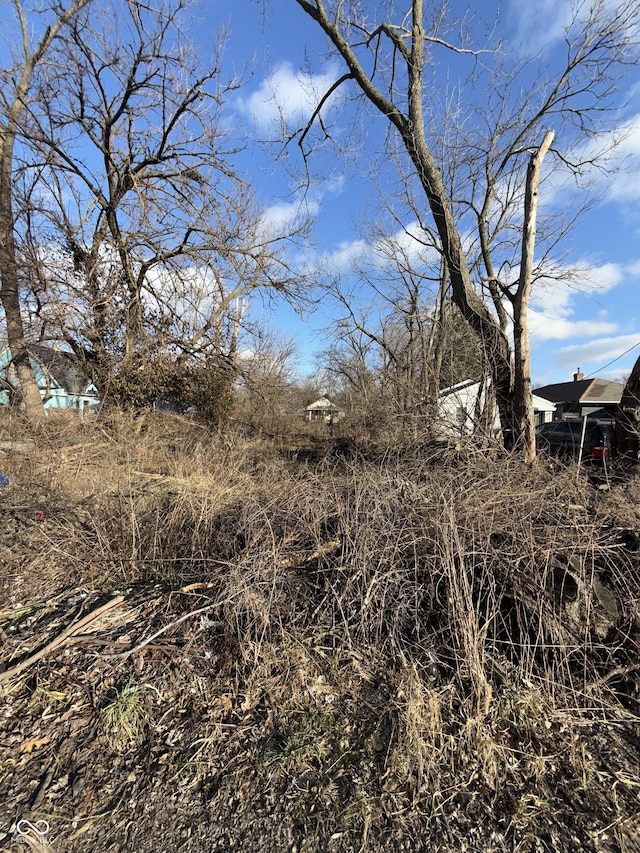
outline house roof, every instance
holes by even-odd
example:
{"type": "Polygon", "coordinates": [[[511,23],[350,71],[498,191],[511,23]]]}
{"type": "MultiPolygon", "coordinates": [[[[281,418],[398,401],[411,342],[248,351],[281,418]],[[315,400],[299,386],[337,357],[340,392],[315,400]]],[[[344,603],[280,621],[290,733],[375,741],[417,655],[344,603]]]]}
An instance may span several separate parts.
{"type": "Polygon", "coordinates": [[[82,371],[74,354],[66,351],[62,351],[40,344],[29,345],[29,350],[38,360],[60,386],[70,393],[75,395],[82,394],[91,383],[91,379],[82,371]]]}
{"type": "Polygon", "coordinates": [[[619,404],[624,390],[624,385],[621,383],[610,381],[595,379],[587,391],[580,400],[584,403],[590,403],[602,405],[609,404],[619,404]]]}
{"type": "Polygon", "coordinates": [[[439,397],[445,397],[451,395],[471,387],[481,385],[478,379],[467,379],[461,381],[454,385],[444,388],[439,391],[439,397]]]}
{"type": "Polygon", "coordinates": [[[52,347],[41,344],[29,344],[28,350],[33,359],[41,365],[54,383],[53,387],[60,387],[70,394],[75,395],[82,395],[91,383],[91,379],[82,371],[74,354],[69,352],[57,350],[52,347]]]}
{"type": "Polygon", "coordinates": [[[555,403],[574,403],[603,405],[619,403],[625,386],[620,383],[594,378],[561,383],[553,384],[534,389],[534,394],[555,403]]]}
{"type": "MultiPolygon", "coordinates": [[[[440,390],[439,395],[440,399],[451,397],[455,397],[465,390],[473,389],[476,393],[480,387],[480,380],[463,380],[455,385],[440,390]]],[[[547,397],[540,396],[534,393],[533,400],[534,411],[555,411],[555,403],[547,397]]]]}
{"type": "Polygon", "coordinates": [[[555,404],[547,398],[538,396],[536,393],[532,394],[532,398],[534,410],[539,412],[543,411],[552,412],[555,410],[555,404]]]}
{"type": "Polygon", "coordinates": [[[589,379],[570,382],[552,384],[534,389],[533,393],[550,401],[556,403],[579,402],[582,396],[587,390],[594,380],[589,379]]]}
{"type": "Polygon", "coordinates": [[[307,411],[321,410],[326,411],[339,411],[339,407],[335,404],[327,397],[324,395],[304,408],[307,411]]]}

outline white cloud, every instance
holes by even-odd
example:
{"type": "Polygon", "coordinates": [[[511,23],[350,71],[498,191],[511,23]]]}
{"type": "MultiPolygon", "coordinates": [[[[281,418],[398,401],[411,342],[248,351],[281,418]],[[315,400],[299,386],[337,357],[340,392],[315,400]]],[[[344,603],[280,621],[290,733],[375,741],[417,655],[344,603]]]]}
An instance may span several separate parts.
{"type": "MultiPolygon", "coordinates": [[[[585,173],[591,185],[604,191],[607,198],[618,201],[636,200],[640,184],[640,112],[630,117],[620,119],[616,125],[568,153],[569,160],[593,165],[585,168],[585,173]]],[[[555,195],[575,191],[577,185],[569,172],[555,174],[551,179],[550,185],[555,195]]]]}
{"type": "Polygon", "coordinates": [[[322,196],[329,195],[339,196],[344,192],[346,185],[346,176],[343,174],[339,174],[331,177],[325,180],[322,185],[322,196]]]}
{"type": "Polygon", "coordinates": [[[580,176],[576,178],[573,172],[565,167],[554,157],[547,157],[543,166],[545,175],[540,198],[543,208],[567,207],[567,201],[571,206],[576,195],[582,198],[586,189],[590,196],[596,195],[607,201],[614,201],[620,203],[635,202],[640,192],[640,113],[628,118],[622,119],[613,127],[587,142],[562,153],[569,161],[582,164],[580,176]]]}
{"type": "Polygon", "coordinates": [[[581,0],[539,0],[534,3],[529,0],[510,0],[510,16],[514,23],[515,39],[520,45],[520,49],[529,53],[536,52],[545,53],[564,40],[567,32],[578,28],[582,22],[591,15],[601,20],[605,14],[613,14],[620,4],[620,0],[592,0],[588,3],[581,0]]]}
{"type": "MultiPolygon", "coordinates": [[[[380,246],[379,253],[382,258],[388,258],[392,252],[406,261],[413,261],[417,266],[424,265],[426,260],[439,262],[440,256],[432,245],[428,236],[417,221],[413,221],[389,237],[385,244],[380,246]]],[[[376,251],[375,244],[373,248],[376,251]]]]}
{"type": "Polygon", "coordinates": [[[308,216],[312,217],[318,214],[320,210],[320,204],[316,201],[306,201],[302,203],[297,200],[289,203],[277,203],[266,208],[261,217],[261,226],[267,236],[281,234],[288,228],[295,228],[296,224],[302,222],[308,216]]]}
{"type": "Polygon", "coordinates": [[[347,271],[353,263],[370,251],[370,247],[367,241],[363,239],[355,239],[357,240],[341,242],[335,250],[326,256],[326,259],[332,267],[341,272],[347,271]]]}
{"type": "Polygon", "coordinates": [[[620,336],[600,338],[586,343],[559,348],[554,355],[554,364],[560,368],[575,369],[579,365],[585,376],[597,371],[600,376],[605,366],[610,367],[609,375],[618,375],[625,370],[630,368],[637,356],[637,350],[633,351],[640,342],[640,333],[635,333],[620,336]]]}
{"type": "MultiPolygon", "coordinates": [[[[240,111],[251,119],[262,133],[271,137],[280,136],[285,129],[295,125],[300,125],[307,121],[318,104],[320,99],[337,78],[338,73],[334,65],[328,65],[324,71],[316,75],[295,71],[291,63],[283,62],[247,97],[240,97],[236,102],[240,111]]],[[[332,96],[328,106],[334,101],[336,96],[332,96]]]]}
{"type": "Polygon", "coordinates": [[[531,311],[529,315],[529,325],[531,337],[537,341],[552,340],[564,340],[577,337],[591,338],[597,335],[614,333],[618,328],[617,324],[602,320],[576,320],[557,318],[553,318],[531,311]]]}
{"type": "Polygon", "coordinates": [[[263,212],[260,219],[262,232],[268,236],[272,236],[284,233],[287,229],[292,230],[306,222],[320,216],[324,200],[329,197],[341,195],[345,187],[346,180],[344,175],[336,175],[315,184],[312,190],[307,191],[290,201],[284,201],[276,202],[268,206],[263,212]]]}
{"type": "Polygon", "coordinates": [[[640,191],[640,112],[620,128],[622,140],[614,152],[616,160],[612,174],[605,176],[608,180],[608,193],[610,198],[617,201],[631,201],[636,202],[640,191]]]}
{"type": "Polygon", "coordinates": [[[411,266],[416,270],[432,265],[439,265],[440,255],[428,242],[427,236],[416,220],[384,238],[377,238],[372,241],[361,239],[340,243],[336,249],[326,257],[336,269],[346,271],[350,265],[365,257],[369,266],[379,270],[384,269],[393,264],[393,257],[399,258],[400,262],[411,266]]]}
{"type": "Polygon", "coordinates": [[[628,265],[610,263],[599,265],[585,263],[573,270],[563,279],[562,270],[555,270],[552,277],[536,283],[530,302],[529,321],[530,334],[534,341],[567,340],[573,338],[585,339],[614,334],[620,329],[619,323],[611,321],[607,310],[601,307],[599,297],[638,274],[640,270],[640,262],[634,262],[628,265]],[[593,300],[593,305],[599,309],[594,317],[585,319],[585,302],[580,305],[580,318],[576,317],[577,301],[585,296],[593,300]]]}
{"type": "Polygon", "coordinates": [[[536,4],[527,0],[514,0],[511,4],[511,14],[516,22],[516,40],[526,46],[528,52],[543,50],[551,46],[563,37],[566,26],[570,23],[571,17],[572,4],[563,0],[537,0],[536,4]]]}
{"type": "Polygon", "coordinates": [[[548,276],[537,281],[534,285],[530,301],[530,305],[533,311],[550,322],[569,319],[574,313],[576,297],[586,294],[604,294],[622,282],[630,270],[618,264],[609,263],[598,265],[583,263],[565,271],[559,268],[549,271],[548,276]]]}

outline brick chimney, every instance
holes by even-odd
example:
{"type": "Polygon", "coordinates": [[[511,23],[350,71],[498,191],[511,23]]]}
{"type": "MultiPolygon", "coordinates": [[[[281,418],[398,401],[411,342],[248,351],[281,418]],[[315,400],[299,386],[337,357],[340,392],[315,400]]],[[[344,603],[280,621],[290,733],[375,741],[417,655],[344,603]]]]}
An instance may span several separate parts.
{"type": "Polygon", "coordinates": [[[581,372],[579,367],[578,366],[577,371],[577,372],[573,374],[573,380],[577,382],[578,381],[580,381],[584,379],[584,374],[581,372]]]}

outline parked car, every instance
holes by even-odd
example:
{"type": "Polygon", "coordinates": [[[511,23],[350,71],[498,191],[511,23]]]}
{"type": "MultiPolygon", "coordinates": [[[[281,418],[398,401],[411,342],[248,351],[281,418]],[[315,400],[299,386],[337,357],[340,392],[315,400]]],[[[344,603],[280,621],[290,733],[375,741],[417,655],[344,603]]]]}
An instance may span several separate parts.
{"type": "MultiPolygon", "coordinates": [[[[560,457],[578,457],[583,431],[583,419],[574,420],[558,420],[542,424],[536,427],[536,445],[538,450],[560,457]]],[[[605,461],[611,457],[613,444],[614,422],[600,419],[587,420],[584,435],[584,442],[582,450],[582,460],[605,461]]]]}

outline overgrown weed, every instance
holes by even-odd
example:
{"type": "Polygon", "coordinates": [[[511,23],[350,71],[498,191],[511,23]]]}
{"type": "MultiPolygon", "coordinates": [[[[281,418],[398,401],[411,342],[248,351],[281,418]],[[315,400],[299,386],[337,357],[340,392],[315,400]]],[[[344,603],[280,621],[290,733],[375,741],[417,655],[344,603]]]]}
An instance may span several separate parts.
{"type": "MultiPolygon", "coordinates": [[[[357,834],[362,848],[389,809],[403,815],[429,795],[432,825],[451,820],[452,801],[461,790],[471,804],[482,798],[503,814],[508,831],[518,834],[528,821],[547,819],[560,773],[577,773],[580,786],[603,786],[607,771],[605,751],[589,759],[575,750],[575,734],[603,721],[637,721],[640,577],[637,485],[616,486],[615,499],[592,488],[585,471],[525,466],[512,457],[490,458],[468,448],[380,453],[370,459],[329,456],[315,465],[297,464],[264,441],[209,435],[197,426],[153,416],[138,430],[126,425],[80,427],[81,441],[54,463],[34,453],[30,461],[33,479],[73,504],[47,527],[48,547],[30,564],[44,571],[44,553],[51,561],[50,578],[72,566],[85,583],[110,588],[157,586],[170,590],[179,615],[205,603],[210,616],[191,635],[206,667],[215,667],[220,690],[200,700],[211,709],[208,727],[184,761],[194,765],[195,778],[205,777],[214,752],[225,747],[224,726],[258,726],[251,755],[258,755],[263,771],[280,785],[311,773],[316,791],[291,792],[302,812],[313,798],[340,803],[344,832],[357,834]],[[95,480],[87,492],[88,468],[95,480]]],[[[105,738],[114,751],[143,742],[150,727],[143,685],[128,681],[101,713],[105,738]]]]}

